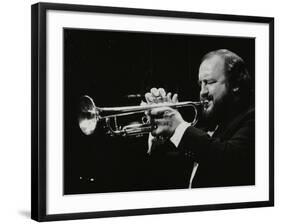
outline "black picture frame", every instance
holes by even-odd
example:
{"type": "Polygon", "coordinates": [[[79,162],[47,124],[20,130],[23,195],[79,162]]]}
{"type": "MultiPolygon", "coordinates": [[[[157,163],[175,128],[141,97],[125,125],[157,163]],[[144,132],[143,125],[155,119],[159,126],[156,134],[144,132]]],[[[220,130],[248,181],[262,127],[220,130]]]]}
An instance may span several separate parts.
{"type": "Polygon", "coordinates": [[[169,213],[215,210],[243,208],[274,206],[274,18],[266,17],[231,15],[203,13],[141,9],[131,8],[105,7],[99,6],[46,3],[37,3],[32,6],[32,15],[31,19],[32,31],[31,35],[32,47],[31,51],[32,67],[31,75],[32,81],[32,120],[32,156],[31,154],[32,165],[31,170],[32,174],[31,193],[32,191],[31,208],[31,218],[38,221],[46,221],[63,220],[108,217],[169,213]],[[269,78],[269,119],[268,123],[269,127],[269,158],[269,167],[268,200],[258,201],[215,204],[207,204],[183,206],[172,206],[152,208],[144,208],[116,210],[51,214],[47,214],[47,175],[46,162],[47,158],[46,154],[47,146],[47,128],[48,124],[47,115],[47,86],[47,62],[46,64],[47,57],[46,53],[47,43],[47,14],[48,10],[87,13],[120,14],[126,16],[161,17],[183,19],[191,19],[248,23],[265,24],[269,26],[268,41],[269,39],[269,72],[268,70],[269,78]]]}

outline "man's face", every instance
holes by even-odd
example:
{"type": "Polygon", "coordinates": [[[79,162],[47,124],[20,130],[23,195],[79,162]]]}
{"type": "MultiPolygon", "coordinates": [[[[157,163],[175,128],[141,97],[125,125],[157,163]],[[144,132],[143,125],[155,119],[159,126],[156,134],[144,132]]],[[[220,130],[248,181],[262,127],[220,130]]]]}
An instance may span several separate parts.
{"type": "Polygon", "coordinates": [[[224,67],[224,59],[219,56],[215,55],[209,58],[208,58],[201,63],[199,70],[199,84],[201,88],[200,93],[200,99],[207,102],[203,107],[203,114],[207,118],[215,119],[217,120],[222,113],[225,108],[226,104],[226,99],[228,95],[228,84],[227,80],[225,76],[224,67]]]}

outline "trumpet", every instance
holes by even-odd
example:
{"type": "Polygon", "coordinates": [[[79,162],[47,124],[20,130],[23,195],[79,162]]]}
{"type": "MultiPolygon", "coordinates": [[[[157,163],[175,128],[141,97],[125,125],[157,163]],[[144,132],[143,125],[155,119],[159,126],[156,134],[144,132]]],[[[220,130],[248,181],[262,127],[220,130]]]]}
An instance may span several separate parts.
{"type": "Polygon", "coordinates": [[[143,116],[141,123],[127,125],[123,127],[119,126],[117,121],[117,117],[131,115],[141,113],[145,113],[155,108],[168,107],[176,109],[183,107],[192,107],[194,110],[194,119],[190,124],[194,126],[198,120],[198,107],[204,105],[205,102],[201,102],[189,101],[173,103],[167,102],[160,103],[154,104],[133,106],[111,107],[97,107],[93,100],[90,96],[85,95],[81,97],[80,104],[80,112],[78,118],[79,126],[82,132],[86,135],[91,135],[95,130],[99,121],[105,120],[106,126],[108,133],[112,136],[134,136],[138,137],[147,134],[153,130],[154,126],[150,120],[147,116],[143,116]],[[113,122],[114,127],[111,126],[113,122]]]}

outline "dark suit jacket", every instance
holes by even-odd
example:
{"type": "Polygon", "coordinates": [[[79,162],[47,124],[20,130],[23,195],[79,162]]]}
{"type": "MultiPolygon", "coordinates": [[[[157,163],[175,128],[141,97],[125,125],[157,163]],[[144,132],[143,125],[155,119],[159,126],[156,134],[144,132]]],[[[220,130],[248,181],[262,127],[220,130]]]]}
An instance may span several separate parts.
{"type": "Polygon", "coordinates": [[[215,187],[224,186],[247,185],[251,185],[255,184],[255,113],[253,108],[242,111],[237,114],[218,128],[212,137],[200,129],[195,127],[188,127],[185,132],[181,141],[177,149],[171,143],[154,147],[150,157],[151,163],[150,170],[151,178],[149,181],[154,184],[154,188],[187,188],[195,160],[199,165],[191,187],[215,187]]]}
{"type": "Polygon", "coordinates": [[[179,150],[183,152],[188,152],[194,160],[198,162],[199,166],[194,179],[192,187],[213,187],[224,186],[247,185],[251,185],[255,184],[255,112],[253,108],[251,108],[241,112],[224,124],[220,125],[212,137],[211,137],[203,131],[194,127],[187,128],[179,146],[179,150]]]}

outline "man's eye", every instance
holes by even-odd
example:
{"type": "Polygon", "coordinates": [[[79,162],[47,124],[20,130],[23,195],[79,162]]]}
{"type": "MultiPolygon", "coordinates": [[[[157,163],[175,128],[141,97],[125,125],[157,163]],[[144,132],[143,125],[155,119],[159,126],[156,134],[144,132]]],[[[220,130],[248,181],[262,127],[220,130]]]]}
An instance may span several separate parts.
{"type": "Polygon", "coordinates": [[[211,81],[207,81],[207,84],[213,84],[217,81],[213,80],[209,80],[211,81]]]}

